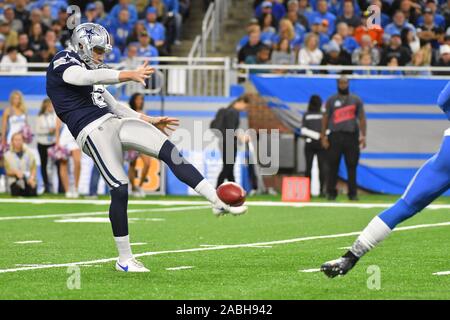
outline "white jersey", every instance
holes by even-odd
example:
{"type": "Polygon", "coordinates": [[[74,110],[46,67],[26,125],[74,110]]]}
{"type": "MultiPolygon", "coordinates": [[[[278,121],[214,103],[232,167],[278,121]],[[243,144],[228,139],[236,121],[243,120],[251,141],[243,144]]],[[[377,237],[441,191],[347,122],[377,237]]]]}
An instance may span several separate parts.
{"type": "Polygon", "coordinates": [[[27,123],[27,119],[26,114],[19,115],[15,115],[11,108],[11,113],[8,118],[8,124],[7,143],[9,144],[11,143],[12,135],[16,133],[22,131],[25,126],[27,123]]]}

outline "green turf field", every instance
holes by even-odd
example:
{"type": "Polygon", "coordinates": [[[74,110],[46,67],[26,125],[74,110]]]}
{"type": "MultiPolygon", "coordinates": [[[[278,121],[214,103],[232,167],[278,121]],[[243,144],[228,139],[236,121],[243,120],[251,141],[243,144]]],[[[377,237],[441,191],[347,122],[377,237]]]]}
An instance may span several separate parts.
{"type": "MultiPolygon", "coordinates": [[[[182,204],[173,203],[129,204],[130,231],[132,243],[141,243],[132,247],[135,254],[144,254],[139,258],[152,272],[144,274],[116,273],[113,268],[116,251],[106,213],[109,205],[101,202],[73,203],[14,203],[3,197],[0,202],[0,299],[450,299],[450,275],[437,276],[432,273],[450,271],[450,199],[441,199],[434,204],[445,204],[440,208],[428,209],[402,225],[420,227],[395,232],[388,240],[362,260],[353,271],[343,278],[329,279],[319,272],[301,272],[302,270],[317,269],[323,261],[336,258],[345,251],[344,247],[350,246],[355,238],[351,233],[361,231],[382,208],[348,207],[343,200],[338,208],[324,201],[324,207],[300,207],[276,206],[277,198],[258,197],[254,200],[247,215],[239,217],[228,216],[217,218],[202,203],[182,204]],[[73,263],[82,263],[79,268],[67,267],[73,263]],[[379,277],[367,271],[380,270],[379,277]],[[41,241],[34,243],[15,243],[22,241],[41,241]],[[381,287],[377,290],[378,278],[381,287]]],[[[357,204],[393,202],[396,197],[366,196],[357,204]]],[[[199,198],[156,197],[145,200],[199,201],[199,198]]]]}

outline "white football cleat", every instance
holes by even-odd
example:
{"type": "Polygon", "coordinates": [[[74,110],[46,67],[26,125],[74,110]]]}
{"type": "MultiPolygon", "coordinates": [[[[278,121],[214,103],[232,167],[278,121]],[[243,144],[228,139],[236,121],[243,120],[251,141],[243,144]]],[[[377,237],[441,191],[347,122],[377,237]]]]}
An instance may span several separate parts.
{"type": "Polygon", "coordinates": [[[218,203],[212,208],[213,212],[217,217],[222,216],[227,214],[231,214],[235,216],[241,215],[245,214],[248,210],[248,206],[244,206],[234,207],[227,205],[221,201],[218,203]]]}
{"type": "Polygon", "coordinates": [[[119,263],[119,260],[116,261],[115,268],[117,271],[124,272],[150,272],[150,270],[145,267],[142,263],[134,258],[132,258],[122,263],[119,263]]]}

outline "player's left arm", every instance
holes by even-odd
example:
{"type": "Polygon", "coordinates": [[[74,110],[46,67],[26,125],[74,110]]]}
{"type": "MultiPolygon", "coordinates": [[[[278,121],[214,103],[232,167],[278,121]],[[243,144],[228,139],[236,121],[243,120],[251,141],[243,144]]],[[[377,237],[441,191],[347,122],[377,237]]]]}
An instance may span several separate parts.
{"type": "Polygon", "coordinates": [[[167,134],[166,129],[174,132],[175,127],[179,125],[179,120],[175,118],[167,117],[151,117],[141,113],[135,111],[129,107],[116,100],[109,92],[109,91],[105,89],[102,95],[109,107],[110,111],[119,116],[125,118],[133,118],[140,119],[144,121],[154,125],[164,133],[167,134]]]}

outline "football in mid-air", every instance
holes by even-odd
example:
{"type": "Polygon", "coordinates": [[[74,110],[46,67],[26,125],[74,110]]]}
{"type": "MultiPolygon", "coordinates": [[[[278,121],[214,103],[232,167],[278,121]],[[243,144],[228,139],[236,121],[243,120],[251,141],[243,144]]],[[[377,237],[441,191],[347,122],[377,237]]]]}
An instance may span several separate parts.
{"type": "Polygon", "coordinates": [[[245,200],[246,193],[244,189],[236,183],[232,182],[226,182],[228,183],[224,183],[217,188],[217,194],[220,199],[225,203],[231,206],[240,206],[244,204],[245,200]]]}

